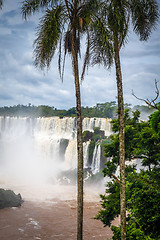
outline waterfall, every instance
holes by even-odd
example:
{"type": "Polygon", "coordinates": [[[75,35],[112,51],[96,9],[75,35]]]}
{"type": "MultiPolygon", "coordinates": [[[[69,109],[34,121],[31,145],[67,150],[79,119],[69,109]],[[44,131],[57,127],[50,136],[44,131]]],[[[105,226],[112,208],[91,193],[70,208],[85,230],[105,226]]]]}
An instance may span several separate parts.
{"type": "Polygon", "coordinates": [[[105,132],[105,136],[107,136],[111,135],[111,120],[113,119],[97,118],[84,118],[83,123],[83,131],[89,130],[89,131],[93,132],[95,127],[98,127],[105,132]]]}
{"type": "Polygon", "coordinates": [[[92,162],[91,169],[94,175],[96,173],[100,170],[100,163],[101,153],[101,149],[100,144],[96,144],[94,149],[92,162]]]}
{"type": "MultiPolygon", "coordinates": [[[[2,179],[5,172],[7,177],[15,177],[19,176],[24,177],[26,181],[32,181],[33,179],[37,179],[37,181],[50,178],[54,181],[56,176],[59,172],[64,170],[75,169],[77,165],[76,123],[76,118],[66,117],[61,119],[58,117],[53,117],[47,118],[43,117],[39,118],[15,117],[0,117],[0,176],[2,179]],[[5,169],[7,169],[7,174],[5,170],[5,169]]],[[[111,133],[111,119],[97,118],[83,118],[83,131],[87,130],[93,132],[95,127],[98,127],[105,132],[105,136],[109,136],[111,133]]],[[[93,173],[98,172],[100,168],[100,159],[101,149],[99,144],[95,146],[93,157],[92,164],[89,164],[88,154],[90,141],[83,143],[84,163],[84,167],[87,168],[91,166],[93,173]]]]}
{"type": "Polygon", "coordinates": [[[90,141],[85,142],[87,143],[83,143],[83,149],[84,163],[84,168],[88,168],[89,167],[88,164],[88,157],[89,149],[90,141]]]}

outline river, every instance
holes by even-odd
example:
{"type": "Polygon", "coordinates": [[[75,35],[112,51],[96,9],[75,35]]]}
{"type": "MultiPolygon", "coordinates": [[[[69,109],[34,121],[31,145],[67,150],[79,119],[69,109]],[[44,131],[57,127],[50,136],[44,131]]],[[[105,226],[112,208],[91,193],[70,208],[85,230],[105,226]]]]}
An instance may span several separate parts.
{"type": "MultiPolygon", "coordinates": [[[[0,210],[0,239],[3,240],[62,240],[76,240],[76,235],[77,219],[76,221],[77,208],[75,192],[76,190],[74,186],[60,186],[48,187],[44,188],[39,186],[40,188],[33,186],[27,192],[25,188],[14,186],[14,190],[18,193],[18,190],[21,190],[22,196],[25,200],[22,206],[17,208],[8,208],[0,210]]],[[[84,193],[84,240],[90,240],[94,239],[99,240],[104,240],[111,239],[112,235],[110,228],[106,227],[104,228],[102,223],[98,220],[93,219],[97,213],[100,208],[100,199],[97,193],[96,194],[96,189],[93,189],[86,187],[84,193]]]]}

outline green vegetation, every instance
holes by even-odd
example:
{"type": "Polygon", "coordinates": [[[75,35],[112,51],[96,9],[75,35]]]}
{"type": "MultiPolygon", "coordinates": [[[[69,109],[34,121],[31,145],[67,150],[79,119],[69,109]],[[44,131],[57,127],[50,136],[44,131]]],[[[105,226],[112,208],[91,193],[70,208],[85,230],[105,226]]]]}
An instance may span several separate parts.
{"type": "MultiPolygon", "coordinates": [[[[130,161],[134,159],[141,159],[142,163],[142,168],[139,173],[136,169],[136,165],[131,164],[126,166],[126,204],[128,213],[127,220],[127,240],[156,240],[160,239],[160,179],[159,175],[160,167],[160,110],[152,113],[148,122],[139,121],[140,111],[134,111],[131,118],[129,110],[125,110],[125,146],[126,144],[125,160],[130,161]]],[[[115,175],[119,162],[119,153],[118,155],[119,148],[118,125],[117,120],[113,120],[113,129],[116,133],[110,137],[111,142],[105,145],[105,156],[109,158],[103,171],[104,175],[112,178],[112,181],[107,183],[106,193],[101,196],[102,204],[101,202],[102,208],[95,217],[103,222],[104,226],[108,226],[112,225],[112,220],[120,214],[120,183],[119,176],[115,175]]],[[[114,234],[112,240],[121,240],[121,231],[120,227],[112,226],[111,228],[114,234]]]]}
{"type": "Polygon", "coordinates": [[[109,1],[102,1],[102,5],[99,9],[96,20],[94,23],[93,31],[91,40],[93,64],[102,64],[106,67],[110,68],[114,62],[115,64],[115,71],[117,87],[117,91],[119,127],[119,149],[120,171],[120,192],[121,198],[120,196],[121,213],[120,211],[121,219],[121,240],[126,240],[126,210],[125,187],[125,147],[124,140],[125,142],[124,129],[124,107],[123,90],[123,86],[121,62],[121,57],[120,52],[123,45],[123,48],[128,40],[128,38],[131,28],[138,36],[140,41],[147,41],[149,38],[157,23],[159,18],[159,14],[158,3],[156,0],[119,0],[111,0],[109,1]]]}
{"type": "MultiPolygon", "coordinates": [[[[66,117],[76,117],[77,112],[75,107],[73,107],[67,110],[62,110],[52,107],[43,105],[37,106],[39,107],[30,104],[26,105],[22,105],[18,104],[20,105],[7,107],[8,106],[2,107],[0,109],[0,115],[3,116],[25,116],[42,117],[40,116],[49,117],[53,116],[66,117]]],[[[111,118],[115,118],[117,114],[116,115],[117,106],[115,102],[108,102],[100,104],[101,103],[99,103],[92,107],[82,107],[82,117],[98,117],[111,118]]]]}
{"type": "Polygon", "coordinates": [[[26,105],[22,105],[18,104],[19,105],[13,106],[7,107],[9,106],[1,107],[0,110],[0,116],[13,116],[30,117],[43,117],[60,116],[65,116],[66,112],[66,110],[57,110],[56,108],[48,106],[43,105],[37,106],[32,105],[30,104],[26,105]]]}
{"type": "MultiPolygon", "coordinates": [[[[58,109],[54,107],[44,105],[36,106],[30,104],[26,105],[22,105],[18,104],[19,105],[9,106],[5,106],[0,108],[0,116],[11,116],[32,117],[46,117],[59,116],[60,118],[67,117],[76,117],[76,109],[77,108],[73,107],[67,110],[62,109],[58,109]]],[[[91,107],[82,107],[82,118],[87,117],[92,118],[90,117],[105,118],[110,118],[114,119],[117,118],[117,106],[116,102],[112,101],[111,102],[101,103],[97,103],[95,106],[91,107]]],[[[141,106],[137,105],[139,106],[134,106],[133,110],[140,109],[138,110],[144,113],[142,114],[149,115],[155,110],[153,108],[146,106],[141,106]]],[[[125,103],[125,108],[127,108],[131,106],[125,103]]]]}

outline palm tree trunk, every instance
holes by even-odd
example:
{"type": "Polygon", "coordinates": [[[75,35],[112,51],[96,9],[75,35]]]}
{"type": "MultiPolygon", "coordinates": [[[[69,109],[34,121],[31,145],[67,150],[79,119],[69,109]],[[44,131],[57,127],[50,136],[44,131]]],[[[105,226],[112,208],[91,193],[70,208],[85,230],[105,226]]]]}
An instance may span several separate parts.
{"type": "Polygon", "coordinates": [[[77,148],[78,158],[77,177],[77,188],[78,186],[77,195],[77,203],[78,207],[77,212],[77,240],[82,240],[83,238],[83,150],[82,131],[82,126],[81,107],[81,97],[80,90],[79,77],[78,62],[78,58],[76,50],[75,52],[74,34],[74,32],[71,37],[72,53],[74,73],[75,82],[76,98],[77,119],[77,148]]]}
{"type": "Polygon", "coordinates": [[[120,59],[119,53],[118,38],[115,38],[114,41],[114,49],[115,57],[114,55],[116,70],[117,89],[118,93],[118,108],[119,128],[119,147],[120,175],[120,207],[121,225],[121,240],[126,240],[126,208],[125,189],[125,152],[124,133],[124,109],[123,94],[122,77],[120,59]]]}

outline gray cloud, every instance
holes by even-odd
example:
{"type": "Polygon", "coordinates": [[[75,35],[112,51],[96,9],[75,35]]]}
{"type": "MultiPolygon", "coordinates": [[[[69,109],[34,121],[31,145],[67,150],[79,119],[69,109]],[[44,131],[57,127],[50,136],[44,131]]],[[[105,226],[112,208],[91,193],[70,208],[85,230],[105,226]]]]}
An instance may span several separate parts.
{"type": "MultiPolygon", "coordinates": [[[[27,21],[22,20],[22,17],[20,11],[20,5],[17,0],[12,1],[6,0],[3,9],[0,13],[0,87],[1,91],[0,100],[0,106],[19,104],[26,104],[30,103],[34,105],[44,104],[54,106],[58,108],[69,108],[75,105],[75,91],[71,60],[67,56],[67,58],[63,84],[60,79],[57,67],[57,55],[55,55],[50,68],[48,72],[43,72],[37,69],[33,65],[33,42],[35,38],[35,29],[38,23],[38,20],[41,14],[32,17],[27,21]]],[[[142,104],[132,96],[132,88],[137,96],[145,98],[153,98],[155,94],[154,89],[154,79],[159,80],[160,72],[160,25],[158,25],[156,30],[148,41],[144,43],[139,41],[135,34],[131,33],[128,39],[128,43],[121,52],[121,58],[123,77],[124,94],[125,102],[133,104],[142,104]]],[[[114,65],[110,71],[108,71],[102,67],[94,66],[96,67],[90,67],[81,85],[82,99],[82,105],[92,106],[99,102],[103,102],[116,100],[117,93],[115,72],[114,65]]],[[[80,60],[80,66],[83,64],[80,60]]]]}

